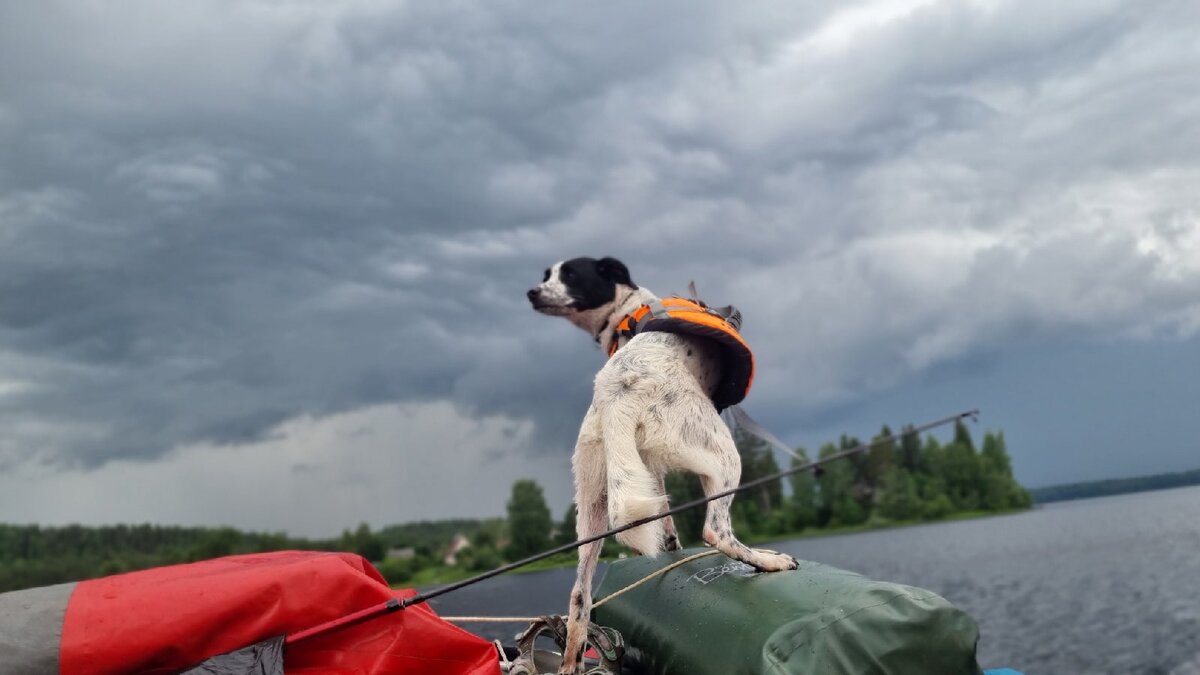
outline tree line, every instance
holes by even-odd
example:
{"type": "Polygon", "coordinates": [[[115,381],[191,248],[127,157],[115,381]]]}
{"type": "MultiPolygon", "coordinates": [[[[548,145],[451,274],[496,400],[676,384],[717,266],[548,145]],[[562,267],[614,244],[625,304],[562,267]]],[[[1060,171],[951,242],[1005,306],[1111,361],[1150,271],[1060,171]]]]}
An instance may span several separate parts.
{"type": "Polygon", "coordinates": [[[230,527],[213,528],[166,526],[146,524],[92,527],[76,525],[61,527],[0,524],[0,592],[110,575],[157,566],[197,561],[234,554],[293,549],[324,550],[346,550],[356,543],[354,533],[347,531],[342,538],[319,541],[290,537],[285,534],[244,532],[230,527]]]}
{"type": "MultiPolygon", "coordinates": [[[[932,435],[922,438],[908,427],[895,438],[890,428],[884,425],[868,451],[827,463],[815,471],[804,471],[779,479],[737,495],[732,510],[735,530],[743,540],[801,534],[806,531],[861,526],[874,526],[935,520],[962,513],[1002,512],[1029,508],[1033,502],[1028,491],[1015,481],[1003,432],[986,432],[978,449],[966,425],[957,423],[952,441],[944,444],[932,435]]],[[[523,540],[509,555],[512,560],[573,539],[575,511],[572,505],[556,529],[549,525],[549,510],[535,501],[541,490],[536,485],[514,484],[514,500],[520,491],[524,505],[515,513],[510,501],[509,521],[522,523],[523,540]],[[556,531],[554,538],[536,533],[556,531]]],[[[739,432],[735,434],[742,462],[742,483],[780,473],[774,450],[763,441],[739,432]]],[[[669,474],[666,482],[671,504],[678,505],[704,497],[698,478],[691,474],[669,474]]],[[[699,544],[706,508],[701,506],[674,515],[675,524],[684,545],[699,544]]],[[[858,438],[845,436],[818,449],[817,458],[824,458],[861,445],[858,438]]],[[[791,467],[801,466],[811,461],[805,448],[796,448],[791,467]]],[[[606,542],[606,552],[620,549],[606,542]]]]}
{"type": "Polygon", "coordinates": [[[1142,476],[1119,479],[1111,479],[1047,486],[1031,490],[1033,497],[1039,503],[1088,498],[1200,485],[1200,470],[1186,471],[1142,476]]]}
{"type": "MultiPolygon", "coordinates": [[[[452,566],[461,573],[486,570],[575,540],[575,509],[571,505],[560,519],[553,518],[540,486],[530,479],[514,482],[505,518],[431,521],[393,525],[374,531],[364,523],[331,539],[304,539],[280,533],[243,532],[237,529],[140,525],[43,527],[36,525],[0,525],[0,591],[86,579],[162,565],[182,563],[235,554],[295,549],[357,552],[373,562],[392,584],[422,583],[422,571],[447,567],[447,548],[459,538],[452,566]]],[[[773,481],[737,496],[733,507],[734,527],[743,539],[761,539],[823,529],[939,519],[960,512],[996,512],[1030,507],[1030,494],[1014,481],[1003,433],[986,433],[978,450],[967,428],[959,423],[949,443],[902,431],[898,439],[876,444],[869,451],[826,464],[821,472],[806,471],[773,481]]],[[[755,438],[736,435],[743,465],[742,482],[779,472],[773,449],[755,438]]],[[[677,505],[703,496],[697,479],[692,475],[671,474],[666,481],[672,504],[677,505]]],[[[704,516],[703,506],[674,516],[683,543],[698,544],[704,516]]],[[[825,457],[859,445],[858,439],[845,436],[818,449],[817,457],[825,457]]],[[[792,467],[808,462],[808,451],[798,447],[792,467]]],[[[622,548],[610,539],[605,544],[605,555],[618,554],[622,548]]],[[[876,439],[892,435],[886,425],[876,439]]]]}
{"type": "MultiPolygon", "coordinates": [[[[959,421],[955,426],[953,440],[944,444],[931,434],[923,439],[906,426],[897,437],[885,424],[868,450],[824,465],[817,471],[796,473],[788,478],[790,493],[786,497],[777,481],[742,495],[734,504],[735,525],[756,536],[796,533],[812,529],[933,520],[964,512],[999,512],[1029,508],[1033,502],[1028,491],[1015,482],[1003,432],[986,432],[978,449],[967,427],[959,421]]],[[[773,451],[762,441],[739,436],[739,447],[743,460],[743,481],[778,472],[773,451]]],[[[843,435],[837,443],[827,443],[818,449],[817,458],[824,458],[861,445],[860,439],[843,435]]],[[[682,498],[699,492],[698,486],[677,478],[672,485],[682,498]]],[[[810,461],[806,449],[798,448],[790,466],[797,467],[810,461]]]]}

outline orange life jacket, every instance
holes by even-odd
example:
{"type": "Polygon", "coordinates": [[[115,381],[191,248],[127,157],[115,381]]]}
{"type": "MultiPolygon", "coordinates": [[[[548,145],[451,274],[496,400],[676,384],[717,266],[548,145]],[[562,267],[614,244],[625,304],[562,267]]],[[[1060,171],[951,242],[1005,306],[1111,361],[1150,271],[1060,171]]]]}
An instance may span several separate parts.
{"type": "Polygon", "coordinates": [[[754,374],[754,359],[751,349],[738,332],[741,322],[741,313],[732,307],[716,309],[710,308],[701,301],[674,297],[643,305],[623,318],[617,326],[609,350],[610,358],[617,352],[622,337],[630,339],[639,333],[651,331],[682,333],[714,340],[721,346],[723,354],[723,370],[721,379],[711,396],[718,411],[741,402],[749,392],[754,374]]]}

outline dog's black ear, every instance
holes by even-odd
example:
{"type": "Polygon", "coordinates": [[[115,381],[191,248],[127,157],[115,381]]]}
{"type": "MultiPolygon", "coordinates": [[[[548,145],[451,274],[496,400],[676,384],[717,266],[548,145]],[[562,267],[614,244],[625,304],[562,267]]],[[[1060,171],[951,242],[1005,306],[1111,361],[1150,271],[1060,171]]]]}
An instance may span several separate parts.
{"type": "Polygon", "coordinates": [[[618,284],[622,284],[635,289],[639,288],[632,281],[627,267],[617,259],[609,257],[605,257],[596,262],[596,268],[597,272],[601,277],[618,284]]]}

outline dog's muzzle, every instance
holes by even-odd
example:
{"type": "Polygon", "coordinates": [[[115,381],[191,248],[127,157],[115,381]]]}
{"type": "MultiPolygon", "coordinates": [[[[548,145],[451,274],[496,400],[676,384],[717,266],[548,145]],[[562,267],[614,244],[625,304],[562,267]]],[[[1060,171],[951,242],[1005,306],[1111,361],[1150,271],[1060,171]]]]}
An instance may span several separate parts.
{"type": "Polygon", "coordinates": [[[534,310],[545,314],[554,315],[564,315],[570,313],[573,302],[569,301],[564,304],[556,303],[552,295],[549,299],[540,287],[536,287],[527,291],[527,296],[534,310]]]}
{"type": "Polygon", "coordinates": [[[548,306],[543,297],[542,288],[536,287],[531,289],[527,292],[527,296],[532,305],[533,309],[540,311],[545,310],[548,306]]]}

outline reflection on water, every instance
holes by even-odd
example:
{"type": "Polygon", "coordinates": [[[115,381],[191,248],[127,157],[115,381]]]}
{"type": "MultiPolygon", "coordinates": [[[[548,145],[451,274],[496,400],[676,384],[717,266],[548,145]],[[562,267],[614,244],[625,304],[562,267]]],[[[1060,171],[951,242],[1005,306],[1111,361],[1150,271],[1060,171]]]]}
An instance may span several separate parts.
{"type": "MultiPolygon", "coordinates": [[[[1054,504],[1016,515],[859,534],[777,542],[769,546],[796,556],[859,572],[870,577],[932,589],[973,615],[981,627],[980,662],[984,667],[1012,666],[1030,675],[1200,675],[1200,487],[1054,504]]],[[[574,575],[573,569],[497,578],[434,601],[434,608],[442,614],[531,615],[563,612],[574,575]]],[[[471,626],[467,628],[491,638],[509,639],[521,626],[471,626]]]]}

